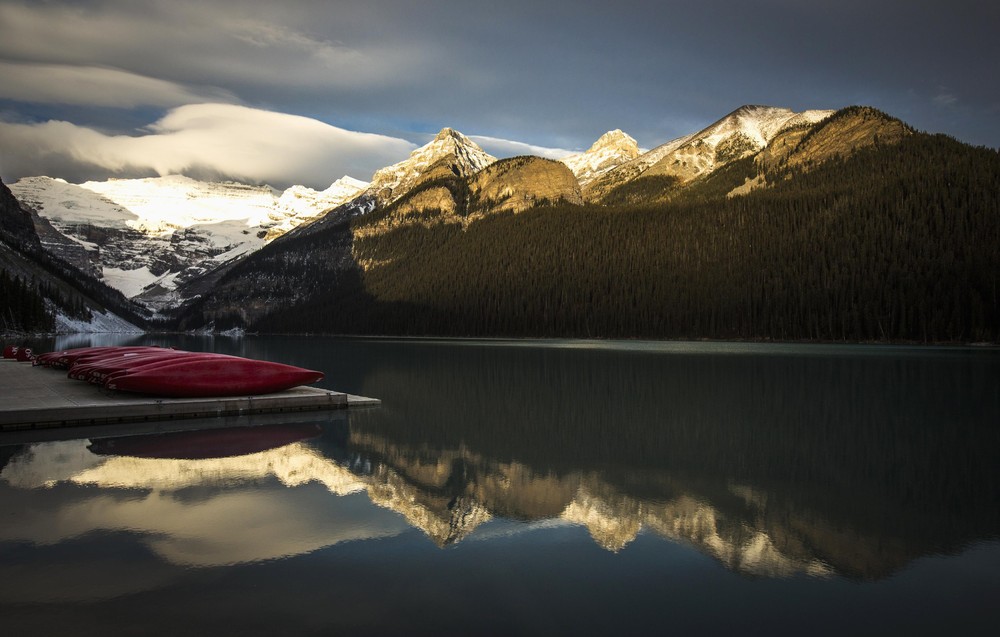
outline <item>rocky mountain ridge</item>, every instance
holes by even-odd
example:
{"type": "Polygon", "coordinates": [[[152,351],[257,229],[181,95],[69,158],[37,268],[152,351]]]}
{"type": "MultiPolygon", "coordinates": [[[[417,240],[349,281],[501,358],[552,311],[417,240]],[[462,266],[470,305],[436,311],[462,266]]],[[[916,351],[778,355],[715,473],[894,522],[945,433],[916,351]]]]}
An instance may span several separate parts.
{"type": "Polygon", "coordinates": [[[496,161],[468,177],[444,176],[424,182],[422,186],[411,190],[355,228],[355,237],[373,236],[405,225],[421,225],[427,227],[444,223],[456,223],[464,227],[488,215],[504,212],[518,213],[536,206],[558,203],[583,204],[578,180],[563,162],[532,156],[519,156],[496,161]]]}
{"type": "Polygon", "coordinates": [[[50,252],[50,242],[41,237],[37,227],[55,235],[62,236],[37,215],[34,210],[18,201],[8,187],[0,181],[0,277],[17,291],[20,301],[4,296],[4,311],[0,319],[0,331],[115,332],[138,332],[145,320],[141,308],[129,302],[117,291],[102,284],[85,268],[80,268],[50,252]]]}
{"type": "Polygon", "coordinates": [[[812,126],[833,114],[833,110],[809,110],[797,113],[790,109],[766,106],[745,105],[698,132],[672,140],[610,170],[587,184],[583,194],[587,201],[600,202],[617,187],[644,177],[672,177],[682,182],[689,182],[733,161],[763,151],[781,131],[800,126],[812,126]]]}
{"type": "Polygon", "coordinates": [[[469,177],[497,160],[490,155],[466,136],[450,128],[443,128],[431,142],[413,151],[409,157],[401,162],[378,170],[373,176],[367,192],[375,197],[379,205],[388,205],[423,183],[443,177],[469,177]]]}
{"type": "Polygon", "coordinates": [[[11,186],[18,199],[39,212],[38,230],[48,250],[86,270],[131,297],[138,297],[154,308],[173,305],[175,287],[245,253],[258,249],[273,239],[358,195],[367,184],[346,176],[321,192],[297,185],[280,192],[269,187],[234,183],[208,183],[178,175],[143,179],[115,179],[104,182],[88,182],[77,185],[46,177],[24,178],[11,186]]]}
{"type": "Polygon", "coordinates": [[[601,175],[628,161],[635,159],[641,154],[636,140],[619,129],[615,129],[604,134],[585,152],[561,158],[560,161],[566,164],[577,178],[582,188],[601,175]]]}
{"type": "MultiPolygon", "coordinates": [[[[822,117],[827,111],[796,112],[772,107],[744,107],[695,134],[669,142],[607,171],[583,188],[565,163],[534,157],[509,158],[482,165],[461,158],[483,157],[482,150],[466,137],[446,128],[428,145],[412,152],[411,159],[379,172],[367,191],[316,221],[289,232],[215,282],[209,282],[197,290],[187,287],[180,291],[187,298],[203,295],[194,313],[183,311],[198,324],[205,320],[251,324],[277,307],[289,307],[322,293],[315,281],[352,281],[351,286],[360,286],[359,275],[390,262],[395,256],[374,247],[380,238],[402,228],[455,226],[464,231],[478,220],[503,211],[519,212],[540,205],[558,203],[580,204],[595,196],[606,204],[640,204],[666,200],[678,192],[697,191],[722,169],[750,156],[761,140],[779,140],[786,145],[795,133],[798,142],[822,124],[809,123],[822,117]],[[652,166],[669,164],[682,154],[696,151],[695,156],[709,159],[696,177],[683,182],[678,175],[646,176],[652,166]],[[636,189],[623,201],[615,201],[607,195],[623,187],[636,189]],[[718,153],[742,138],[748,140],[746,149],[718,153]]],[[[599,152],[625,139],[613,131],[594,147],[599,152]]],[[[721,195],[762,184],[732,182],[721,195]]],[[[858,114],[846,111],[844,126],[858,114]]],[[[768,146],[752,156],[764,156],[768,146]]],[[[872,141],[858,138],[859,146],[872,141]]]]}
{"type": "MultiPolygon", "coordinates": [[[[695,189],[722,168],[752,156],[758,173],[726,188],[731,197],[768,185],[765,173],[787,165],[808,166],[871,144],[896,142],[908,130],[903,123],[871,109],[845,110],[830,118],[831,111],[795,111],[779,107],[744,106],[700,131],[641,153],[634,139],[617,129],[604,134],[585,152],[556,161],[526,156],[497,160],[463,134],[447,127],[403,161],[376,171],[368,184],[347,178],[320,192],[297,186],[280,193],[269,188],[239,184],[205,184],[179,176],[146,180],[116,180],[75,185],[46,178],[29,178],[17,183],[22,199],[40,211],[38,231],[49,250],[103,275],[103,279],[153,308],[166,311],[199,296],[212,306],[213,299],[246,297],[240,277],[251,276],[256,300],[229,307],[222,314],[236,312],[250,322],[273,306],[283,306],[309,296],[313,281],[331,277],[335,280],[355,266],[369,263],[373,255],[360,256],[354,240],[375,237],[400,226],[458,223],[462,228],[493,213],[515,212],[551,203],[619,205],[665,201],[681,190],[695,189]],[[302,271],[295,282],[250,274],[255,265],[239,266],[240,276],[229,273],[266,245],[261,260],[270,269],[302,271]],[[291,245],[306,236],[309,247],[291,245]]],[[[386,257],[375,255],[373,263],[382,263],[386,257]]]]}

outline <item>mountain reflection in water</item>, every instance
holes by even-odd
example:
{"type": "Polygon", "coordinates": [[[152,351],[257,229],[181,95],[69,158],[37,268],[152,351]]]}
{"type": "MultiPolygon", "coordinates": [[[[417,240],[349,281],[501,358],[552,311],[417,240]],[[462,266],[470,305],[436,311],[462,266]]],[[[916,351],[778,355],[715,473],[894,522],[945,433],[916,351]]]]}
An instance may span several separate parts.
{"type": "MultiPolygon", "coordinates": [[[[119,498],[87,491],[72,502],[61,502],[58,510],[20,520],[21,538],[54,543],[98,529],[139,530],[149,535],[150,548],[172,564],[206,566],[256,561],[305,552],[345,539],[294,527],[316,517],[297,505],[300,501],[259,485],[264,478],[276,478],[285,489],[318,482],[334,497],[364,492],[374,504],[398,513],[442,547],[462,540],[493,515],[526,522],[553,519],[586,526],[597,544],[613,552],[624,548],[644,527],[668,539],[688,542],[734,569],[756,575],[829,574],[827,565],[798,546],[776,546],[767,529],[754,527],[753,519],[727,515],[699,494],[680,491],[667,475],[649,474],[646,478],[666,486],[659,499],[633,495],[606,480],[600,473],[584,470],[566,473],[538,472],[516,461],[501,462],[461,449],[429,451],[401,448],[389,439],[353,428],[344,435],[346,426],[339,431],[328,430],[320,451],[306,443],[291,443],[272,449],[240,455],[223,452],[222,443],[227,433],[235,446],[244,447],[246,430],[211,432],[219,458],[153,457],[149,450],[161,446],[172,457],[183,440],[203,441],[207,431],[112,439],[34,444],[7,467],[2,476],[12,486],[28,489],[53,486],[60,482],[106,489],[141,490],[143,495],[119,498]],[[143,456],[109,454],[113,448],[125,452],[141,448],[143,456]],[[184,497],[184,490],[211,490],[197,497],[184,497]],[[295,537],[314,537],[319,541],[296,543],[295,537]]],[[[348,539],[369,539],[400,530],[396,528],[359,527],[348,539]]],[[[760,502],[748,502],[737,510],[758,512],[760,502]]],[[[733,485],[736,498],[760,499],[733,485]]],[[[302,500],[303,506],[315,507],[315,500],[302,500]]],[[[287,431],[272,434],[280,440],[287,431]]]]}
{"type": "Polygon", "coordinates": [[[98,529],[141,531],[153,551],[174,565],[205,566],[250,562],[304,553],[339,542],[397,535],[404,527],[399,517],[352,508],[348,517],[310,490],[306,498],[290,488],[320,484],[328,497],[363,494],[378,507],[396,513],[442,547],[462,541],[489,519],[583,525],[601,548],[620,552],[643,531],[694,547],[735,571],[753,576],[836,575],[865,580],[885,578],[919,556],[957,552],[969,544],[998,537],[998,403],[994,359],[939,356],[670,356],[592,351],[582,366],[577,353],[559,349],[447,347],[413,344],[390,365],[375,366],[365,378],[363,391],[388,398],[385,406],[322,425],[314,423],[91,440],[34,444],[7,455],[0,479],[19,489],[49,488],[61,483],[93,487],[52,500],[53,511],[38,505],[0,532],[0,540],[54,543],[98,529]]]}
{"type": "MultiPolygon", "coordinates": [[[[789,348],[775,355],[764,345],[724,352],[594,351],[539,347],[465,347],[430,344],[408,346],[410,355],[373,368],[360,391],[395,397],[382,410],[352,416],[350,442],[392,468],[414,488],[454,507],[482,508],[493,515],[529,520],[557,516],[585,523],[602,547],[622,548],[640,528],[689,542],[738,571],[755,574],[834,573],[857,579],[882,579],[918,556],[959,551],[971,542],[1000,537],[1000,391],[1000,367],[996,353],[884,348],[789,348]]],[[[437,541],[461,538],[461,525],[454,533],[437,541]]]]}

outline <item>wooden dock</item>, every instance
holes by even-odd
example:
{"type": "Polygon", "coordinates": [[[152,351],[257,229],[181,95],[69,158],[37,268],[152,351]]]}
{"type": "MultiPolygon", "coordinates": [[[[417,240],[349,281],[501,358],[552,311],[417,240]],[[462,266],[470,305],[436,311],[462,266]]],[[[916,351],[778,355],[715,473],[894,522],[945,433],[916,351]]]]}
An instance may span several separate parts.
{"type": "Polygon", "coordinates": [[[379,405],[379,400],[311,387],[300,387],[269,395],[208,398],[158,398],[112,391],[84,382],[67,378],[66,371],[42,367],[34,367],[29,363],[0,358],[0,432],[55,428],[210,418],[236,418],[258,414],[280,414],[379,405]]]}

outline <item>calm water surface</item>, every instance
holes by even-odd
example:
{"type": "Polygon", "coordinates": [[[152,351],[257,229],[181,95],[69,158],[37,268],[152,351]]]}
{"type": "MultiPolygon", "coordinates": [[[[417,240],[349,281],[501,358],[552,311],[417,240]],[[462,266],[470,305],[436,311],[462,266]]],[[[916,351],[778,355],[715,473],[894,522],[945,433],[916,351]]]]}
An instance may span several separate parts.
{"type": "MultiPolygon", "coordinates": [[[[552,341],[438,341],[294,338],[145,337],[131,340],[270,359],[326,371],[323,387],[381,398],[381,408],[287,419],[277,424],[142,436],[79,431],[66,440],[0,440],[0,618],[6,634],[288,634],[616,634],[697,632],[701,634],[995,634],[1000,609],[1000,351],[987,349],[552,341]]],[[[88,342],[39,343],[43,350],[88,342]]]]}

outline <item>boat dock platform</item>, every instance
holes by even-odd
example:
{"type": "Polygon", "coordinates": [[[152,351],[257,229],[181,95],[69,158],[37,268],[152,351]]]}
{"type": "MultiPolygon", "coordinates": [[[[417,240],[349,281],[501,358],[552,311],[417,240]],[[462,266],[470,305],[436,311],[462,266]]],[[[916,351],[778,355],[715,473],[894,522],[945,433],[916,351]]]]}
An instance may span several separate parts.
{"type": "Polygon", "coordinates": [[[66,371],[39,366],[7,359],[0,359],[0,432],[146,422],[246,416],[258,414],[277,414],[340,409],[380,405],[380,400],[305,386],[267,395],[206,398],[160,398],[107,390],[89,383],[67,378],[66,371]]]}

